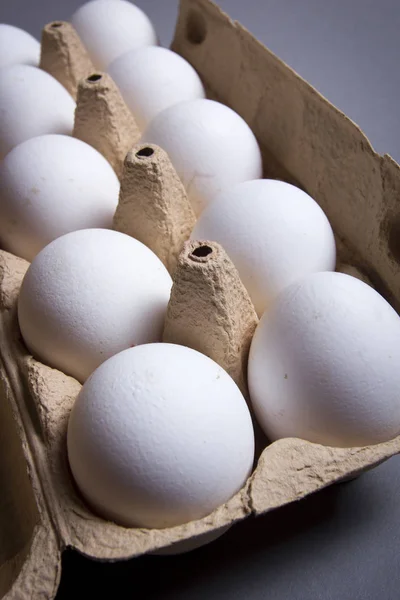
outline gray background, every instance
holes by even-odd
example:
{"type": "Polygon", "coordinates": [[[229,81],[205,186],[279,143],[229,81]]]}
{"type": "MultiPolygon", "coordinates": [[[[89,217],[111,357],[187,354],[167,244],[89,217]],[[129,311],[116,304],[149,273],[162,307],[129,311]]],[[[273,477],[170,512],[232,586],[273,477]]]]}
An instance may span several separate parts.
{"type": "MultiPolygon", "coordinates": [[[[332,487],[300,502],[260,518],[237,525],[212,545],[180,557],[143,557],[123,564],[105,565],[92,562],[68,551],[63,558],[63,575],[58,598],[88,597],[81,589],[84,583],[92,587],[90,596],[108,596],[118,598],[193,600],[257,600],[400,600],[400,458],[393,459],[353,482],[332,487]]],[[[400,70],[398,65],[400,54],[400,0],[219,0],[220,6],[247,28],[361,126],[379,152],[387,152],[400,162],[400,70]]],[[[67,20],[81,2],[64,0],[1,0],[0,21],[23,27],[39,38],[43,24],[56,19],[67,20]]],[[[177,0],[143,0],[135,2],[146,11],[155,24],[163,44],[168,45],[171,39],[177,12],[177,0]]]]}

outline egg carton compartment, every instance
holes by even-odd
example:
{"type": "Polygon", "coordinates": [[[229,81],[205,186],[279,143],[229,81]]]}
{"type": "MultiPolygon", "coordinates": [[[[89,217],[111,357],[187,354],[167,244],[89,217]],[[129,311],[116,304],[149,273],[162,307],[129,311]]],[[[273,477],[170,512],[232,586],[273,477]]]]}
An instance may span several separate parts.
{"type": "MultiPolygon", "coordinates": [[[[59,583],[62,551],[68,546],[98,560],[120,560],[155,551],[181,551],[217,537],[234,522],[278,508],[343,479],[355,476],[400,452],[400,436],[388,442],[360,448],[330,448],[297,439],[281,439],[263,449],[253,473],[238,494],[205,518],[169,529],[124,528],[95,515],[81,497],[74,484],[67,461],[66,434],[69,413],[81,386],[76,380],[35,360],[26,350],[19,332],[16,309],[19,288],[29,262],[0,250],[0,302],[2,343],[0,347],[0,429],[2,486],[0,520],[0,598],[54,598],[59,583]]],[[[209,96],[231,107],[245,119],[256,135],[263,151],[264,175],[296,184],[316,199],[327,215],[335,231],[339,253],[339,269],[367,279],[398,311],[400,307],[400,167],[388,156],[377,155],[359,128],[209,0],[181,0],[180,12],[172,48],[193,64],[206,86],[209,96]]],[[[120,202],[114,220],[114,227],[146,242],[174,274],[174,285],[166,321],[165,340],[184,343],[205,352],[227,369],[246,395],[246,356],[257,318],[237,273],[221,247],[212,242],[188,243],[176,258],[194,219],[182,186],[163,151],[151,145],[132,148],[139,138],[135,124],[129,117],[110,77],[94,72],[90,64],[71,61],[71,46],[82,53],[74,30],[65,24],[46,26],[42,48],[57,36],[74,38],[60,54],[60,42],[48,70],[57,71],[65,86],[79,99],[74,134],[98,148],[108,158],[122,178],[120,202]],[[218,281],[218,296],[197,293],[199,288],[211,291],[211,281],[218,281]],[[146,228],[150,220],[158,224],[154,231],[146,228]],[[93,127],[100,119],[104,128],[93,127]],[[69,89],[66,80],[76,82],[69,89]],[[99,111],[88,110],[94,103],[99,111]],[[183,304],[182,295],[191,300],[183,304]]]]}
{"type": "Polygon", "coordinates": [[[66,435],[69,413],[81,386],[76,380],[35,360],[27,353],[20,336],[16,319],[16,305],[19,286],[30,263],[0,251],[2,356],[1,369],[2,410],[1,433],[7,459],[5,494],[2,498],[2,528],[5,534],[2,538],[6,544],[2,547],[1,588],[3,594],[14,580],[9,597],[33,597],[40,594],[49,598],[54,597],[59,582],[61,554],[66,547],[71,547],[92,558],[103,560],[122,560],[167,547],[171,552],[186,549],[182,542],[190,540],[193,547],[217,536],[227,527],[251,514],[258,515],[303,497],[343,478],[354,475],[381,462],[400,450],[400,437],[384,444],[362,448],[338,449],[325,447],[295,439],[286,439],[275,442],[264,450],[252,475],[239,493],[207,517],[181,526],[165,529],[124,528],[96,516],[80,497],[69,470],[66,449],[66,435]]]}

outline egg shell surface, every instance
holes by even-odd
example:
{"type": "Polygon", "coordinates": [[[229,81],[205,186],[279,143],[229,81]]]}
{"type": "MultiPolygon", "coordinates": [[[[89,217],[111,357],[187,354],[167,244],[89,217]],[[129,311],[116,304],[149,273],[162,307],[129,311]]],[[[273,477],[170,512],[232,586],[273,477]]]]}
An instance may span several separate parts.
{"type": "Polygon", "coordinates": [[[261,153],[255,136],[245,121],[235,111],[220,103],[206,99],[197,99],[169,107],[154,118],[143,134],[142,143],[155,143],[164,149],[168,154],[187,191],[188,196],[197,215],[201,213],[207,205],[220,191],[237,183],[262,177],[262,162],[261,153]]]}
{"type": "Polygon", "coordinates": [[[336,252],[334,235],[326,215],[315,201],[307,194],[293,185],[278,180],[259,179],[238,184],[222,192],[207,207],[200,216],[191,234],[193,240],[212,240],[221,244],[238,270],[241,279],[248,291],[259,317],[277,294],[294,281],[312,272],[335,270],[336,252]]]}
{"type": "Polygon", "coordinates": [[[23,339],[32,354],[47,365],[57,368],[83,382],[98,365],[111,356],[133,345],[159,341],[161,337],[172,281],[164,265],[152,251],[139,241],[119,232],[103,229],[88,229],[69,233],[51,242],[35,257],[26,274],[21,287],[18,304],[18,319],[23,339]]]}
{"type": "Polygon", "coordinates": [[[6,24],[0,24],[0,68],[15,64],[25,64],[35,66],[39,66],[40,54],[40,43],[34,37],[24,30],[14,26],[6,24]]]}
{"type": "Polygon", "coordinates": [[[80,140],[67,136],[51,134],[30,139],[20,144],[8,153],[0,165],[0,242],[2,248],[31,262],[41,249],[56,238],[71,231],[90,228],[112,228],[113,216],[118,203],[119,181],[110,164],[98,151],[80,140]]]}
{"type": "Polygon", "coordinates": [[[285,289],[270,310],[265,312],[256,330],[251,346],[248,368],[249,390],[256,417],[270,440],[286,437],[295,437],[330,446],[341,447],[363,446],[387,441],[400,434],[400,318],[391,306],[372,288],[360,280],[344,274],[327,272],[313,274],[285,289]]]}
{"type": "Polygon", "coordinates": [[[29,138],[51,133],[70,135],[72,132],[74,121],[75,102],[67,91],[57,80],[47,73],[35,67],[27,65],[14,65],[0,69],[0,160],[13,148],[29,138]]]}
{"type": "Polygon", "coordinates": [[[72,24],[86,48],[95,67],[102,70],[106,70],[109,64],[119,56],[137,47],[157,44],[157,36],[151,21],[143,11],[132,3],[125,0],[93,0],[84,4],[76,10],[71,19],[72,24]]]}
{"type": "Polygon", "coordinates": [[[205,92],[200,78],[195,70],[186,60],[176,53],[168,49],[156,46],[148,46],[124,54],[111,63],[107,70],[119,88],[124,99],[134,116],[139,127],[142,131],[155,116],[165,109],[180,102],[192,100],[205,97],[205,92]]]}
{"type": "Polygon", "coordinates": [[[184,346],[160,343],[143,345],[120,353],[102,364],[85,383],[72,409],[68,429],[68,453],[71,469],[78,486],[89,503],[99,514],[122,525],[155,528],[175,526],[206,516],[240,490],[251,472],[254,456],[254,435],[248,407],[237,385],[221,367],[205,355],[184,346]]]}

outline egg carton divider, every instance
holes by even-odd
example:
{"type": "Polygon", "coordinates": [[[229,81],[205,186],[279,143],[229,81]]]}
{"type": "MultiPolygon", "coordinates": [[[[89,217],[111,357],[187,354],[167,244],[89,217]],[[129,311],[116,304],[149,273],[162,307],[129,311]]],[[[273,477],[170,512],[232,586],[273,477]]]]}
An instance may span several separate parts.
{"type": "Polygon", "coordinates": [[[220,244],[210,241],[193,241],[185,243],[173,275],[173,284],[164,327],[163,341],[190,347],[210,357],[227,371],[238,385],[245,397],[249,398],[247,383],[247,361],[251,342],[258,320],[254,307],[236,269],[220,244]]]}
{"type": "MultiPolygon", "coordinates": [[[[2,536],[0,548],[0,598],[53,598],[59,581],[61,552],[68,546],[98,560],[123,560],[217,531],[252,514],[259,515],[299,499],[333,483],[361,473],[400,452],[400,436],[384,444],[359,448],[330,448],[296,439],[282,439],[265,448],[251,477],[239,493],[204,519],[165,530],[127,529],[97,517],[82,500],[73,483],[68,467],[65,439],[69,411],[81,386],[76,380],[31,358],[21,342],[16,324],[16,305],[19,287],[29,263],[0,250],[0,299],[2,344],[0,348],[0,384],[1,402],[0,442],[16,457],[14,469],[7,469],[6,486],[1,501],[3,517],[0,521],[2,533],[15,526],[16,537],[2,536]]],[[[339,260],[357,266],[398,310],[400,303],[399,255],[396,234],[400,217],[400,168],[389,156],[378,156],[358,127],[255,39],[238,23],[232,21],[210,0],[182,0],[173,47],[197,69],[211,96],[230,106],[242,115],[255,132],[263,151],[265,174],[299,185],[316,199],[332,221],[339,244],[339,260]]],[[[148,146],[137,148],[123,167],[124,158],[140,135],[111,79],[104,73],[94,80],[86,71],[78,86],[78,108],[74,134],[92,144],[108,158],[124,181],[123,168],[138,160],[153,158],[142,154],[148,146]],[[102,118],[103,128],[95,126],[102,118]],[[122,137],[127,128],[129,137],[122,137]]],[[[191,222],[187,199],[167,159],[154,183],[164,211],[184,210],[184,222],[191,222]],[[172,209],[167,172],[174,182],[176,204],[172,209]]],[[[242,344],[243,355],[232,357],[217,338],[206,351],[232,372],[246,394],[245,371],[246,342],[242,344]]],[[[231,308],[221,308],[227,326],[244,333],[255,326],[251,306],[247,306],[242,323],[231,308]]],[[[179,320],[171,300],[164,338],[177,336],[179,320]]],[[[174,279],[176,298],[181,284],[179,273],[188,257],[186,246],[177,263],[174,279]]],[[[198,250],[199,275],[204,278],[208,257],[198,250]]],[[[177,250],[165,259],[174,272],[177,250]]],[[[65,74],[69,60],[54,60],[65,74]]],[[[207,340],[192,339],[187,345],[207,344],[207,340]]],[[[190,250],[207,247],[224,252],[205,242],[190,250]]],[[[227,273],[220,271],[215,276],[223,280],[227,273]]],[[[232,303],[246,301],[239,294],[232,303]]],[[[119,210],[128,196],[121,196],[119,210]]],[[[214,315],[217,326],[224,320],[214,315]]],[[[148,196],[154,200],[154,185],[148,196]]]]}
{"type": "Polygon", "coordinates": [[[77,90],[77,103],[74,122],[73,136],[87,143],[95,148],[110,162],[116,173],[120,177],[124,167],[124,161],[128,152],[139,140],[141,135],[133,115],[125,103],[116,85],[110,76],[106,73],[95,71],[90,76],[80,80],[77,90]]]}
{"type": "Polygon", "coordinates": [[[42,30],[40,67],[54,77],[66,88],[77,103],[75,114],[73,136],[89,144],[105,156],[120,177],[126,154],[140,138],[140,132],[133,116],[123,99],[116,85],[108,74],[97,71],[73,26],[69,22],[55,21],[46,25],[42,30]]]}
{"type": "Polygon", "coordinates": [[[70,93],[75,100],[77,96],[78,84],[80,80],[85,78],[95,71],[93,64],[86,51],[79,37],[71,24],[63,21],[56,21],[46,25],[42,31],[41,44],[40,68],[47,72],[58,80],[70,93]]]}
{"type": "Polygon", "coordinates": [[[160,259],[171,274],[174,272],[179,254],[185,241],[189,238],[195,223],[196,218],[183,185],[170,161],[166,152],[154,144],[138,144],[129,151],[125,159],[121,177],[121,185],[119,201],[114,217],[113,224],[114,229],[137,239],[149,247],[160,259]]]}

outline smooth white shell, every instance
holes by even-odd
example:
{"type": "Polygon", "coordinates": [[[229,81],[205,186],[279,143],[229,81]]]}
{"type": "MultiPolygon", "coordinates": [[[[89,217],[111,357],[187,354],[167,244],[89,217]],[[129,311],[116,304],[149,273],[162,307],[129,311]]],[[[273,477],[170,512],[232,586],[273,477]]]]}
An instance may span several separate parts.
{"type": "Polygon", "coordinates": [[[348,275],[326,272],[311,275],[287,288],[278,298],[273,308],[264,314],[255,332],[249,358],[249,386],[252,403],[259,422],[270,440],[285,437],[299,437],[313,442],[340,447],[361,446],[386,441],[400,434],[400,318],[389,304],[370,286],[348,275]]]}
{"type": "Polygon", "coordinates": [[[247,124],[239,115],[225,105],[206,99],[198,99],[170,107],[158,115],[144,132],[141,142],[157,144],[166,151],[183,183],[196,213],[200,214],[210,201],[222,190],[240,182],[261,177],[262,173],[262,159],[256,138],[247,124]]]}
{"type": "Polygon", "coordinates": [[[0,24],[0,68],[15,64],[26,64],[34,66],[38,66],[40,58],[40,43],[32,36],[24,30],[11,25],[4,24],[0,24]]]}
{"type": "Polygon", "coordinates": [[[113,216],[118,202],[119,186],[118,178],[107,160],[96,150],[84,142],[68,136],[56,135],[45,135],[28,140],[17,146],[6,156],[0,165],[0,242],[3,249],[31,261],[42,248],[61,235],[76,230],[90,228],[112,228],[113,216]]]}
{"type": "Polygon", "coordinates": [[[157,114],[170,106],[175,105],[181,102],[205,97],[205,92],[200,78],[195,70],[184,58],[168,49],[156,46],[149,46],[125,53],[110,64],[108,71],[110,75],[118,86],[125,101],[131,110],[140,129],[143,130],[157,114]]]}
{"type": "Polygon", "coordinates": [[[55,133],[71,135],[74,121],[75,102],[67,91],[59,82],[46,72],[34,67],[26,65],[14,65],[0,69],[0,160],[4,157],[13,147],[30,138],[49,133],[55,133]]]}
{"type": "Polygon", "coordinates": [[[274,297],[288,285],[307,274],[319,271],[334,270],[336,261],[335,241],[332,229],[325,214],[316,202],[307,194],[293,185],[274,180],[256,180],[239,184],[221,193],[205,210],[198,219],[191,236],[195,240],[214,240],[222,245],[237,268],[240,276],[249,293],[257,312],[260,317],[274,297]]]}
{"type": "Polygon", "coordinates": [[[18,314],[21,333],[30,352],[45,363],[73,376],[80,381],[84,381],[96,367],[109,357],[130,346],[160,340],[172,282],[167,270],[155,254],[143,244],[135,239],[116,231],[101,229],[90,229],[69,233],[53,241],[36,256],[28,270],[21,287],[18,305],[18,314]]]}
{"type": "Polygon", "coordinates": [[[211,359],[187,347],[169,344],[148,344],[121,352],[100,366],[84,385],[71,412],[68,430],[68,453],[72,472],[81,491],[93,508],[106,518],[127,526],[164,528],[204,517],[233,496],[244,484],[251,471],[254,455],[254,436],[249,410],[239,389],[227,373],[211,359]]]}
{"type": "Polygon", "coordinates": [[[71,18],[71,22],[85,46],[96,68],[106,70],[109,64],[118,57],[132,49],[144,46],[157,44],[157,37],[153,26],[150,20],[142,10],[130,2],[123,0],[92,0],[78,8],[71,18]]]}

